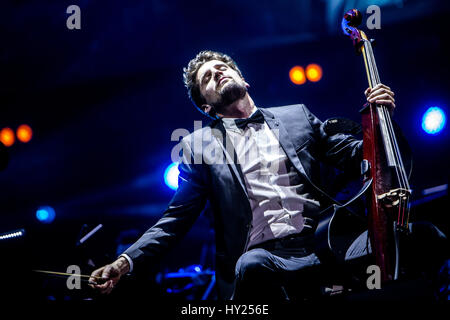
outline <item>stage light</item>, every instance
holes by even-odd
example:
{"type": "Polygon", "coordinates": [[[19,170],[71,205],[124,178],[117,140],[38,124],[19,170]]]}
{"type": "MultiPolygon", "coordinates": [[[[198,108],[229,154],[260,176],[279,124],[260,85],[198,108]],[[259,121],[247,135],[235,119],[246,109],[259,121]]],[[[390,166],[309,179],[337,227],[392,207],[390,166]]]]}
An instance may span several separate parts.
{"type": "Polygon", "coordinates": [[[172,164],[168,166],[164,173],[164,180],[167,186],[175,191],[178,187],[178,176],[179,174],[178,163],[172,163],[172,164]]]}
{"type": "Polygon", "coordinates": [[[0,132],[0,141],[7,147],[9,147],[13,145],[15,141],[15,138],[13,130],[7,127],[5,128],[3,128],[0,132]]]}
{"type": "Polygon", "coordinates": [[[40,206],[36,212],[36,216],[39,221],[43,223],[51,223],[55,218],[55,211],[52,207],[46,206],[40,206]]]}
{"type": "Polygon", "coordinates": [[[300,85],[305,83],[306,82],[306,78],[304,68],[300,66],[295,66],[290,70],[289,74],[290,80],[295,84],[300,85]]]}
{"type": "Polygon", "coordinates": [[[309,81],[314,82],[318,82],[322,77],[322,68],[317,64],[309,64],[306,68],[306,76],[309,81]]]}
{"type": "Polygon", "coordinates": [[[25,124],[19,126],[16,132],[17,139],[22,142],[25,143],[29,142],[31,140],[33,133],[31,127],[25,124]]]}
{"type": "Polygon", "coordinates": [[[422,127],[425,132],[429,134],[436,134],[440,132],[444,127],[446,123],[446,117],[445,113],[441,108],[437,107],[430,107],[424,114],[422,118],[422,127]]]}
{"type": "Polygon", "coordinates": [[[20,229],[18,230],[12,231],[0,234],[0,240],[5,240],[15,238],[19,238],[24,236],[25,235],[25,231],[24,229],[20,229]]]}

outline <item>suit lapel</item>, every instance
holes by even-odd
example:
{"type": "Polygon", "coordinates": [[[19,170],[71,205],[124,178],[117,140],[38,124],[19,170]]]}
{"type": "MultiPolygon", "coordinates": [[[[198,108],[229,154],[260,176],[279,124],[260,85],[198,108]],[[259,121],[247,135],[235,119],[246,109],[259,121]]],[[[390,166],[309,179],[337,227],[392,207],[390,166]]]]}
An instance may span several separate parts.
{"type": "Polygon", "coordinates": [[[269,111],[261,107],[260,109],[264,116],[265,120],[269,127],[278,139],[280,144],[291,162],[300,173],[310,182],[311,181],[306,172],[297,154],[294,146],[291,140],[287,131],[282,122],[278,119],[276,119],[274,115],[269,111]]]}
{"type": "Polygon", "coordinates": [[[233,173],[236,179],[237,179],[242,190],[245,194],[248,199],[248,195],[241,167],[237,160],[237,155],[233,145],[227,134],[224,126],[221,120],[216,122],[218,123],[214,123],[212,127],[218,129],[222,135],[217,135],[213,129],[212,131],[219,145],[224,153],[226,160],[231,172],[233,173]],[[232,151],[232,155],[227,151],[228,150],[232,151]]]}

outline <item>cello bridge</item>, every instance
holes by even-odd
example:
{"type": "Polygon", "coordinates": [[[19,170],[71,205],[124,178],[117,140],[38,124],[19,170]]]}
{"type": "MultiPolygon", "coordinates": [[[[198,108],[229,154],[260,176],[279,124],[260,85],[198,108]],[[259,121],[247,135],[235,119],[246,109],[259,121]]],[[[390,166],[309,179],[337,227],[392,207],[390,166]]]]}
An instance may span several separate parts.
{"type": "Polygon", "coordinates": [[[378,195],[377,194],[377,199],[385,203],[390,206],[394,206],[394,207],[399,205],[401,201],[407,201],[412,191],[404,188],[396,188],[398,189],[393,189],[385,193],[378,195]]]}

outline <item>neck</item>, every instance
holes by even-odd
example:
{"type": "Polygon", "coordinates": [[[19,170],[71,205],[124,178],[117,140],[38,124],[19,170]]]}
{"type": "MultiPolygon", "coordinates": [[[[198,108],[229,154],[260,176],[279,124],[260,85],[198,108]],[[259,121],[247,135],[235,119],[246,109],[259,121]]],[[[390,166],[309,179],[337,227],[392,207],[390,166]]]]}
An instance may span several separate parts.
{"type": "Polygon", "coordinates": [[[252,99],[247,92],[244,97],[236,101],[224,108],[222,109],[224,109],[223,113],[218,113],[219,116],[225,118],[247,118],[250,116],[255,105],[252,99]]]}

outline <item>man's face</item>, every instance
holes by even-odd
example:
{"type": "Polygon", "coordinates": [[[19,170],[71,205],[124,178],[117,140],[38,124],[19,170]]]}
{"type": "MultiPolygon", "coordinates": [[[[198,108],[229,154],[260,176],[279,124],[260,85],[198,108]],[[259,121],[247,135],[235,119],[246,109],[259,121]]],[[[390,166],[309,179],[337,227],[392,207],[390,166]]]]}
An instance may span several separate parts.
{"type": "Polygon", "coordinates": [[[203,64],[198,71],[197,76],[197,82],[200,88],[200,92],[206,101],[207,104],[215,107],[219,113],[222,109],[228,105],[245,96],[248,84],[243,80],[235,70],[220,60],[212,60],[203,64]]]}

